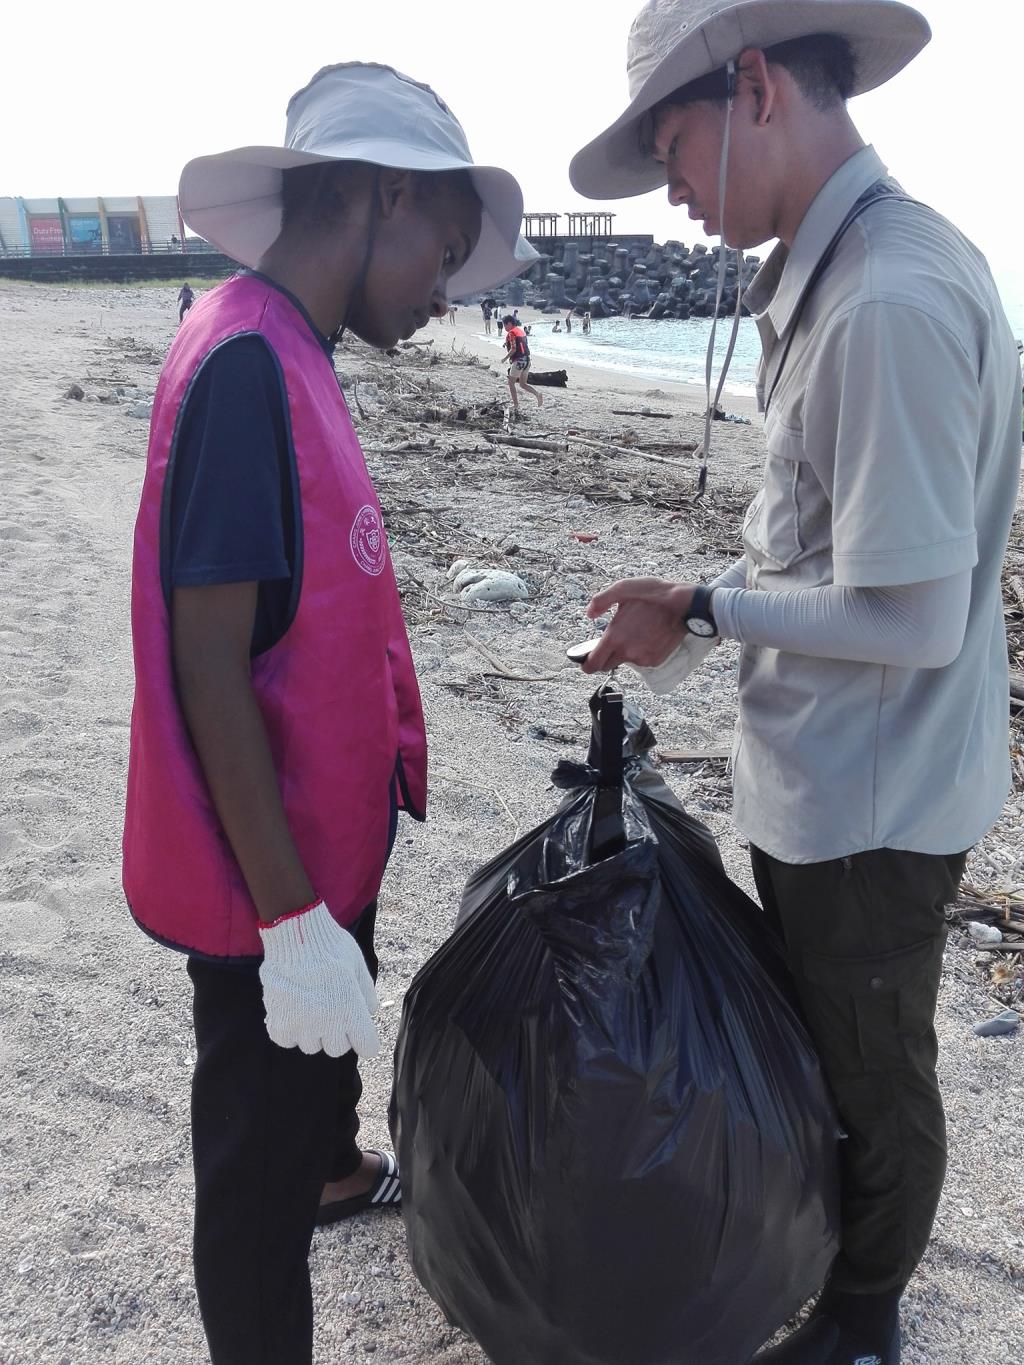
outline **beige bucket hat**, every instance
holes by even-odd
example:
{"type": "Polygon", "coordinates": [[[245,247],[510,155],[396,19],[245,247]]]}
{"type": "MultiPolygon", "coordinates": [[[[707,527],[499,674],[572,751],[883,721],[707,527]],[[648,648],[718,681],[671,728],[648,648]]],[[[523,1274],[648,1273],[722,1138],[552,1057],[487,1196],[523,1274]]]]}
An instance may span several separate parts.
{"type": "Polygon", "coordinates": [[[621,117],[574,156],[569,173],[574,188],[584,196],[596,199],[631,197],[661,187],[667,182],[664,168],[640,150],[639,127],[645,113],[675,90],[720,68],[746,48],[764,48],[796,38],[827,33],[847,39],[855,59],[854,95],[866,92],[884,83],[911,61],[929,41],[931,33],[927,20],[916,10],[898,0],[649,0],[635,19],[628,38],[627,63],[630,103],[621,117]]]}
{"type": "Polygon", "coordinates": [[[282,171],[295,166],[340,160],[359,161],[391,168],[432,172],[468,171],[483,206],[481,234],[475,250],[448,283],[449,297],[456,298],[501,285],[531,266],[538,254],[521,235],[524,196],[516,179],[506,169],[474,165],[463,126],[432,89],[382,64],[351,62],[325,67],[288,103],[285,146],[248,146],[191,160],[183,169],[179,185],[179,203],[184,222],[239,263],[253,267],[280,234],[282,215],[282,171]]]}

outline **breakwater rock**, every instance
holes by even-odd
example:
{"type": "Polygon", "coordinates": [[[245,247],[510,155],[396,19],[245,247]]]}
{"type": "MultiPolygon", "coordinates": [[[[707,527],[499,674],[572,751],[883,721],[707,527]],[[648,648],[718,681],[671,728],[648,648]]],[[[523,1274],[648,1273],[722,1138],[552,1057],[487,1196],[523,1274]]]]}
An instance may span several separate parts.
{"type": "MultiPolygon", "coordinates": [[[[510,306],[532,306],[547,312],[590,312],[593,318],[625,315],[658,318],[710,317],[714,308],[720,247],[698,244],[690,248],[677,240],[658,245],[648,238],[607,241],[597,239],[539,238],[532,241],[541,256],[529,271],[494,294],[510,306]]],[[[727,251],[726,285],[719,314],[730,315],[735,309],[739,275],[735,252],[727,251]]],[[[759,256],[744,256],[742,265],[744,289],[760,265],[759,256]]]]}

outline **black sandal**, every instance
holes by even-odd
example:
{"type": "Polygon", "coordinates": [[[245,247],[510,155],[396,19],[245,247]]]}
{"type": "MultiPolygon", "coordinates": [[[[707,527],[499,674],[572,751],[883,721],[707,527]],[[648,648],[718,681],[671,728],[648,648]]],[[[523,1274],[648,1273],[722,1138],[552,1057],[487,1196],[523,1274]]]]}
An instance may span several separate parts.
{"type": "Polygon", "coordinates": [[[367,1191],[357,1196],[320,1205],[314,1225],[320,1227],[338,1222],[374,1208],[397,1207],[401,1204],[401,1188],[397,1160],[391,1152],[377,1149],[366,1149],[365,1155],[376,1155],[380,1158],[381,1164],[377,1179],[367,1191]]]}

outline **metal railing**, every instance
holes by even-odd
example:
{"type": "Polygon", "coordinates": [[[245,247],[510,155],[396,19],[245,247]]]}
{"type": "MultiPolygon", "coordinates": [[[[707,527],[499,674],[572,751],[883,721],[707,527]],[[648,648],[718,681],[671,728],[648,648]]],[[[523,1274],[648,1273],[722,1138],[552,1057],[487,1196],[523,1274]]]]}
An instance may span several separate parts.
{"type": "Polygon", "coordinates": [[[64,243],[60,247],[0,245],[0,258],[34,258],[45,259],[75,257],[81,258],[115,256],[205,255],[220,254],[220,249],[202,239],[188,238],[183,241],[171,239],[132,246],[119,244],[101,243],[93,245],[64,243]]]}

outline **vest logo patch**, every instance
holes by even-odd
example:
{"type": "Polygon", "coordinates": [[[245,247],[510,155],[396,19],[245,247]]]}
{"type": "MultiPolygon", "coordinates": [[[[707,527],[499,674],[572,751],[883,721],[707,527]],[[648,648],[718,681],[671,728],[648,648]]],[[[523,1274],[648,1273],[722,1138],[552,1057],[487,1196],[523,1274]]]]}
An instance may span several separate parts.
{"type": "Polygon", "coordinates": [[[353,557],[359,568],[371,576],[377,576],[383,571],[386,560],[386,541],[378,509],[371,505],[364,505],[357,514],[350,535],[350,546],[353,557]]]}

